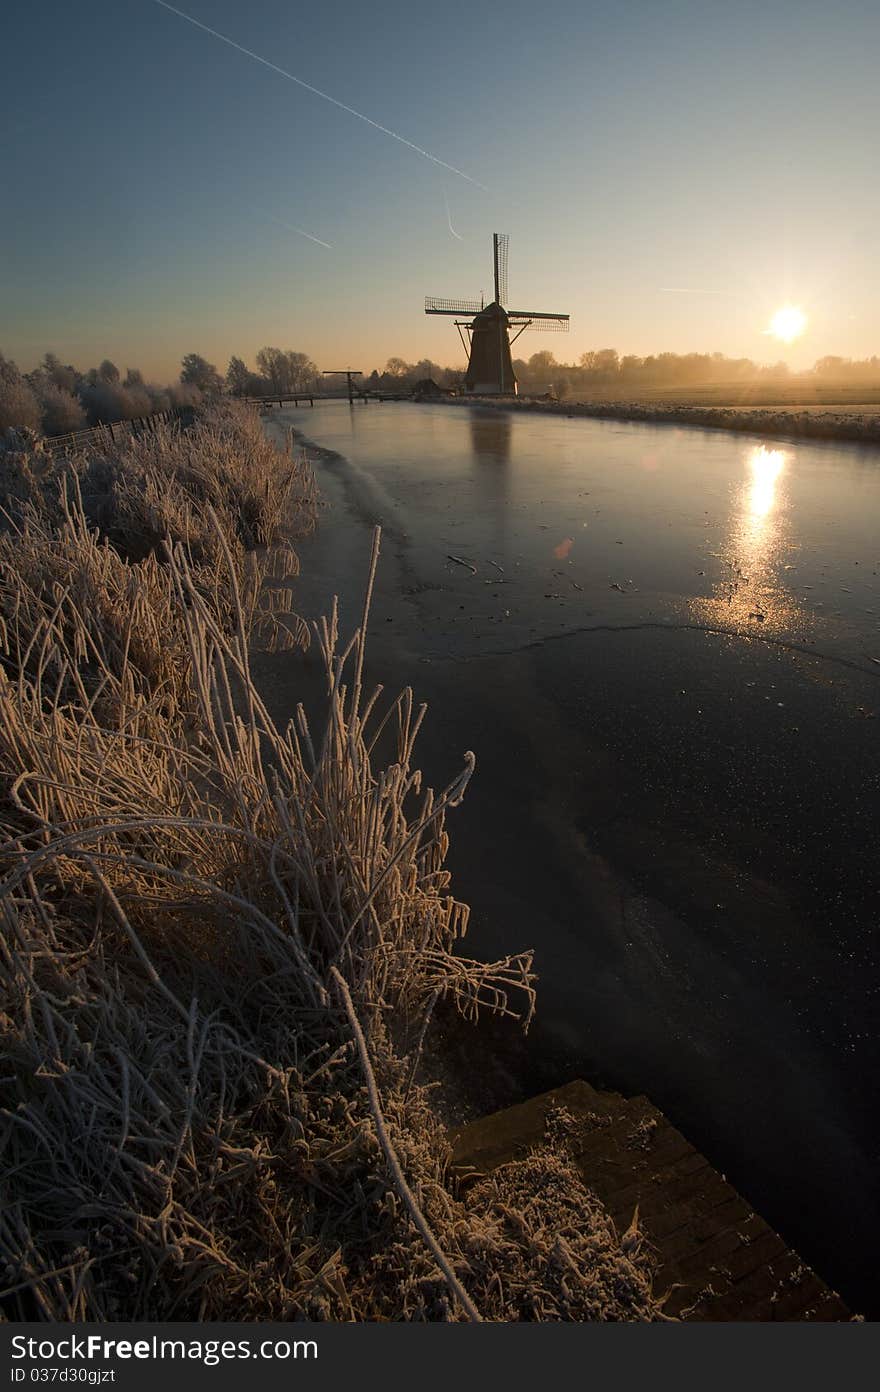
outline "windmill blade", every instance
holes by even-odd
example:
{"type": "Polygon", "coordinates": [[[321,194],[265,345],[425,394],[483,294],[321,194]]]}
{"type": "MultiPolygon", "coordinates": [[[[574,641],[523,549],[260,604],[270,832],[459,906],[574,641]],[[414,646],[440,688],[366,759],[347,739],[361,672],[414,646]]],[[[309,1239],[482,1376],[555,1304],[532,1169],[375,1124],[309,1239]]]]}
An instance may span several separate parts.
{"type": "Polygon", "coordinates": [[[425,297],[425,313],[447,315],[465,314],[474,315],[480,312],[483,307],[482,303],[474,300],[468,300],[446,299],[434,297],[425,297]]]}
{"type": "Polygon", "coordinates": [[[568,332],[570,325],[570,319],[569,315],[541,314],[530,314],[523,312],[510,312],[509,317],[510,327],[525,330],[568,332]]]}
{"type": "Polygon", "coordinates": [[[508,296],[508,256],[509,234],[494,234],[496,300],[502,306],[506,303],[508,296]]]}

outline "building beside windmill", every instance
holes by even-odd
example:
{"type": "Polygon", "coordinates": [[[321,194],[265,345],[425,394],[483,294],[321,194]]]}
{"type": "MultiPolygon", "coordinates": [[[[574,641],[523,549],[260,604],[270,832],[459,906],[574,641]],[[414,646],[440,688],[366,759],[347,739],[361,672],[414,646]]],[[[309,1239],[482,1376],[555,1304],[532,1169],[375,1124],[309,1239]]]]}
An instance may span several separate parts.
{"type": "Polygon", "coordinates": [[[516,395],[517,384],[512,365],[511,346],[524,330],[567,331],[569,327],[569,314],[508,310],[503,307],[507,297],[508,235],[495,233],[493,239],[494,282],[495,297],[491,305],[463,300],[450,300],[426,297],[425,314],[453,316],[463,345],[468,355],[468,366],[465,381],[467,391],[476,395],[516,395]]]}

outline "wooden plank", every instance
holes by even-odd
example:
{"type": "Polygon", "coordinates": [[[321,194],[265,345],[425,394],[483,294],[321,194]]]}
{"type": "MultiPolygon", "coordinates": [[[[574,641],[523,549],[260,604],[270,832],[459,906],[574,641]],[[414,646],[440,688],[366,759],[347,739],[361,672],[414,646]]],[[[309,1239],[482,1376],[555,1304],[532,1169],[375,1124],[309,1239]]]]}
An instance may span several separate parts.
{"type": "Polygon", "coordinates": [[[464,1127],[453,1136],[453,1169],[488,1171],[535,1147],[543,1138],[547,1116],[553,1107],[564,1106],[581,1123],[571,1149],[586,1184],[605,1205],[619,1231],[628,1226],[638,1206],[639,1226],[657,1256],[656,1290],[669,1292],[665,1311],[689,1320],[847,1320],[851,1317],[843,1301],[800,1259],[729,1183],[646,1098],[625,1099],[617,1094],[600,1093],[581,1080],[464,1127]]]}
{"type": "Polygon", "coordinates": [[[757,1215],[752,1214],[739,1223],[720,1230],[716,1236],[708,1242],[698,1237],[689,1225],[670,1236],[663,1244],[664,1259],[675,1265],[678,1272],[687,1271],[689,1263],[697,1253],[702,1259],[721,1260],[739,1246],[756,1240],[771,1230],[757,1215]]]}

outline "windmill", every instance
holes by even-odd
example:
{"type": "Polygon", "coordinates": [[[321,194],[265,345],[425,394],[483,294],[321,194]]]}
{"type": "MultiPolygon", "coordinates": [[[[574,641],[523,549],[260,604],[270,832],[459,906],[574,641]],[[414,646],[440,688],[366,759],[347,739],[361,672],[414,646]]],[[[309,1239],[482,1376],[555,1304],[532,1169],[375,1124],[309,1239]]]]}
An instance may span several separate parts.
{"type": "Polygon", "coordinates": [[[495,299],[488,307],[482,302],[425,297],[425,314],[453,316],[462,342],[469,359],[465,382],[467,390],[476,394],[516,394],[517,388],[511,358],[510,346],[525,329],[569,331],[569,314],[509,310],[504,307],[507,297],[508,235],[495,233],[493,237],[495,299]]]}

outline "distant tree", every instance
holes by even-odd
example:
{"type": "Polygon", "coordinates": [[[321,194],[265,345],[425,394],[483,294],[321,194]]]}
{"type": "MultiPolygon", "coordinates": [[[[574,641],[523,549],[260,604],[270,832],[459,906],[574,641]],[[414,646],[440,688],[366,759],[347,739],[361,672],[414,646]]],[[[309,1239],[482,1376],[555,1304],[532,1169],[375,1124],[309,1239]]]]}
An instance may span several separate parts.
{"type": "Polygon", "coordinates": [[[79,374],[72,365],[63,366],[56,354],[48,351],[44,356],[40,370],[60,389],[69,393],[75,393],[79,380],[79,374]]]}
{"type": "Polygon", "coordinates": [[[543,350],[533,354],[528,361],[528,368],[532,374],[539,374],[551,371],[557,365],[554,354],[548,350],[543,350]]]}
{"type": "Polygon", "coordinates": [[[256,356],[256,363],[261,376],[265,378],[270,387],[278,392],[283,392],[289,389],[288,378],[288,366],[284,350],[268,346],[259,350],[256,356]]]}
{"type": "Polygon", "coordinates": [[[80,400],[86,412],[89,426],[101,423],[109,423],[126,418],[127,395],[124,387],[118,382],[107,381],[97,376],[94,382],[87,381],[81,389],[80,400]]]}
{"type": "Polygon", "coordinates": [[[828,355],[816,361],[813,371],[817,375],[829,377],[838,377],[843,375],[844,369],[849,365],[849,361],[839,356],[828,355]]]}
{"type": "Polygon", "coordinates": [[[221,380],[216,368],[200,355],[195,353],[188,353],[182,360],[180,379],[182,384],[196,388],[207,393],[219,392],[221,386],[221,380]]]}
{"type": "Polygon", "coordinates": [[[100,380],[107,383],[117,383],[121,380],[119,370],[113,362],[109,360],[103,360],[97,371],[97,375],[100,380]]]}
{"type": "Polygon", "coordinates": [[[283,394],[298,390],[306,390],[313,387],[318,376],[318,369],[312,360],[304,353],[270,347],[264,347],[255,355],[258,368],[272,390],[283,394]]]}
{"type": "Polygon", "coordinates": [[[617,351],[612,348],[607,348],[596,351],[594,367],[596,371],[603,374],[608,375],[616,374],[619,369],[619,359],[617,351]]]}
{"type": "Polygon", "coordinates": [[[440,365],[425,357],[410,368],[407,375],[415,382],[422,381],[429,379],[441,385],[445,375],[440,365]]]}
{"type": "Polygon", "coordinates": [[[625,355],[620,362],[620,374],[630,381],[637,378],[643,366],[643,359],[635,355],[625,355]]]}
{"type": "Polygon", "coordinates": [[[231,393],[235,395],[246,395],[253,375],[240,357],[232,356],[227,369],[226,378],[226,383],[231,393]]]}
{"type": "Polygon", "coordinates": [[[642,372],[644,380],[653,382],[655,378],[657,358],[653,355],[649,355],[644,358],[642,365],[642,372]]]}
{"type": "Polygon", "coordinates": [[[165,411],[172,407],[172,388],[158,386],[150,383],[146,388],[151,413],[165,411]]]}
{"type": "Polygon", "coordinates": [[[170,384],[167,389],[167,394],[171,405],[177,407],[198,406],[203,399],[203,393],[197,385],[189,383],[180,382],[170,384]]]}
{"type": "Polygon", "coordinates": [[[556,361],[553,353],[546,349],[532,354],[527,363],[520,360],[518,368],[513,369],[522,390],[527,394],[531,392],[545,392],[559,375],[560,365],[556,361]]]}
{"type": "Polygon", "coordinates": [[[287,355],[291,376],[292,388],[302,390],[313,388],[319,375],[317,366],[305,353],[288,351],[287,355]]]}
{"type": "Polygon", "coordinates": [[[41,423],[44,434],[48,436],[66,434],[84,428],[86,424],[86,413],[80,401],[70,392],[59,387],[50,378],[45,377],[38,391],[38,395],[41,411],[41,423]]]}
{"type": "Polygon", "coordinates": [[[126,376],[124,380],[124,387],[132,389],[143,389],[145,384],[141,370],[128,368],[126,371],[126,376]]]}
{"type": "Polygon", "coordinates": [[[36,431],[40,428],[41,416],[39,404],[33,389],[12,360],[6,359],[0,352],[0,430],[12,428],[28,428],[36,431]]]}
{"type": "Polygon", "coordinates": [[[390,357],[386,363],[385,372],[389,377],[397,379],[401,378],[409,374],[410,370],[410,365],[403,359],[399,357],[390,357]]]}

